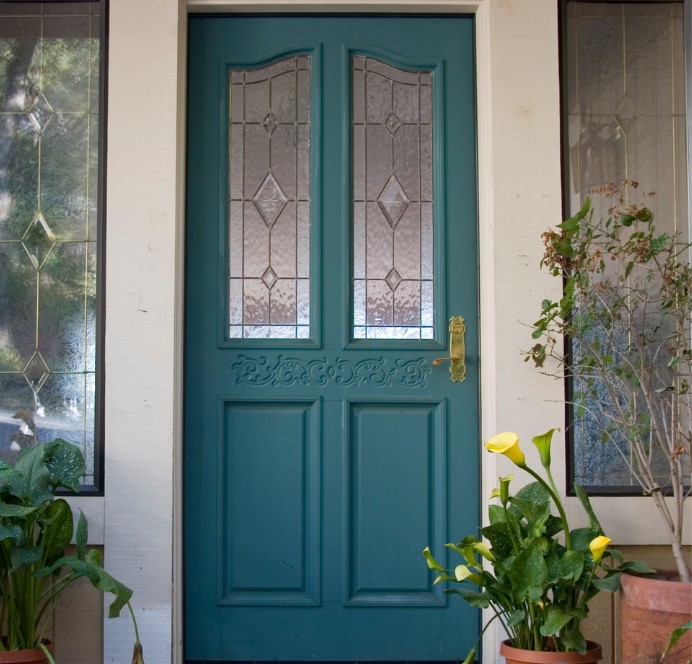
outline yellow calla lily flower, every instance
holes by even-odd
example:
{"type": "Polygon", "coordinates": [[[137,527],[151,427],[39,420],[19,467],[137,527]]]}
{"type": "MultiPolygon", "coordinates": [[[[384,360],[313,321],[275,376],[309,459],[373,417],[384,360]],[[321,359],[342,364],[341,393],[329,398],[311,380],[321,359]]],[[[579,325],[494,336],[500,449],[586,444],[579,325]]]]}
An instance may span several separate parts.
{"type": "Polygon", "coordinates": [[[525,467],[525,456],[519,446],[519,439],[516,433],[510,432],[503,432],[494,436],[484,443],[488,451],[504,455],[520,467],[525,467]]]}
{"type": "Polygon", "coordinates": [[[491,492],[489,499],[492,499],[497,498],[501,496],[500,489],[498,488],[494,488],[491,492]]]}
{"type": "Polygon", "coordinates": [[[589,548],[592,554],[594,561],[596,562],[600,561],[608,545],[612,539],[605,536],[599,536],[590,541],[589,548]]]}

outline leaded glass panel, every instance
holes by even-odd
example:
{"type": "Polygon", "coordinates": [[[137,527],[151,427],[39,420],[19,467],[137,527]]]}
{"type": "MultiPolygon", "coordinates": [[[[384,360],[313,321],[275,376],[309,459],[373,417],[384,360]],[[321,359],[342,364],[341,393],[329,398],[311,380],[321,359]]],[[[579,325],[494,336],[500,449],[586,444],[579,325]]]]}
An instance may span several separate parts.
{"type": "Polygon", "coordinates": [[[283,59],[266,66],[249,69],[233,69],[230,74],[230,135],[229,158],[230,170],[229,247],[229,338],[309,338],[310,332],[310,57],[301,55],[283,59]]]}
{"type": "MultiPolygon", "coordinates": [[[[568,125],[567,176],[565,187],[571,213],[575,213],[596,187],[611,183],[620,184],[626,179],[639,182],[638,192],[656,192],[646,203],[654,212],[657,228],[688,237],[689,211],[687,207],[687,171],[683,7],[681,3],[667,2],[643,3],[569,2],[567,6],[565,52],[566,74],[566,108],[568,125]]],[[[576,484],[606,492],[639,491],[639,485],[630,470],[629,446],[601,443],[601,421],[587,414],[573,419],[572,475],[576,484]]],[[[610,200],[596,197],[594,202],[596,216],[607,217],[610,200]]],[[[578,355],[576,343],[571,350],[578,355]]],[[[604,393],[602,403],[609,403],[604,393]]]]}
{"type": "Polygon", "coordinates": [[[24,446],[60,437],[81,447],[87,463],[86,486],[95,484],[95,450],[97,253],[99,169],[100,57],[100,11],[98,2],[0,3],[0,458],[11,458],[24,446]]]}
{"type": "Polygon", "coordinates": [[[352,60],[353,241],[353,261],[354,339],[433,339],[434,260],[433,253],[433,219],[432,72],[399,69],[370,57],[356,56],[352,60]]]}

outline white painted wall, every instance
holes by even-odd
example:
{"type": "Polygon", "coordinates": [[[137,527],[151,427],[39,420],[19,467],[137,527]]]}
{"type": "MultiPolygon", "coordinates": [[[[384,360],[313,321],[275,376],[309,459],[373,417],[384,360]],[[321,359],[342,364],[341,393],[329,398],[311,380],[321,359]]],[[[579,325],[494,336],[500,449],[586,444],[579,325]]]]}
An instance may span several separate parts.
{"type": "MultiPolygon", "coordinates": [[[[524,440],[562,423],[561,385],[541,376],[524,361],[519,350],[531,345],[527,324],[534,320],[541,299],[556,295],[557,282],[538,269],[541,250],[540,231],[561,219],[557,2],[553,0],[384,0],[376,2],[326,1],[192,0],[110,0],[107,196],[106,370],[105,426],[106,434],[104,533],[108,569],[136,589],[136,606],[148,664],[180,663],[180,457],[182,298],[182,165],[184,157],[184,62],[186,12],[206,10],[321,10],[477,11],[482,360],[482,426],[484,437],[505,428],[517,431],[524,440]]],[[[641,499],[612,499],[597,507],[608,532],[620,543],[652,543],[659,539],[641,499]]],[[[129,662],[132,638],[129,620],[122,618],[105,624],[105,662],[129,662]]],[[[482,494],[487,497],[498,473],[510,472],[485,457],[482,494]]],[[[494,634],[486,640],[486,664],[495,660],[494,634]]],[[[555,467],[563,466],[555,453],[555,467]]]]}

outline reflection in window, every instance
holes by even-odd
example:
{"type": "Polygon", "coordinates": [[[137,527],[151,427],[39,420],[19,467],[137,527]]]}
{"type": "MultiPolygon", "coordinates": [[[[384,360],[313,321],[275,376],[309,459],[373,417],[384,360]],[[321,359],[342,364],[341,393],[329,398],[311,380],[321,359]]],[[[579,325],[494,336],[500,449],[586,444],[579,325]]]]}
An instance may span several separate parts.
{"type": "MultiPolygon", "coordinates": [[[[568,200],[568,214],[575,213],[595,186],[627,180],[639,181],[638,192],[656,192],[646,204],[654,211],[658,229],[688,234],[686,126],[683,3],[616,3],[568,2],[566,6],[565,63],[567,140],[565,193],[568,200]]],[[[573,420],[572,481],[608,492],[638,486],[615,446],[599,443],[598,426],[586,416],[573,420]]],[[[608,201],[594,198],[595,215],[606,216],[608,201]]]]}
{"type": "Polygon", "coordinates": [[[98,2],[17,3],[0,2],[0,458],[12,457],[23,446],[60,437],[80,446],[87,462],[86,485],[95,485],[95,431],[97,314],[97,264],[100,65],[100,11],[98,2]]]}

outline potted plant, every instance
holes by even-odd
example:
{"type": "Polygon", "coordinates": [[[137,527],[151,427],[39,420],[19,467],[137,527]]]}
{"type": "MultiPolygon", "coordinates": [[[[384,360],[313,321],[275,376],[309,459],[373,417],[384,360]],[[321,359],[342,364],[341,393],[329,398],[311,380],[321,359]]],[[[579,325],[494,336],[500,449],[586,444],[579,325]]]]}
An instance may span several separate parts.
{"type": "MultiPolygon", "coordinates": [[[[692,311],[692,273],[689,262],[689,247],[675,234],[658,231],[647,203],[651,195],[646,193],[637,203],[627,203],[626,198],[638,183],[626,181],[623,187],[605,186],[598,188],[609,207],[606,217],[598,217],[589,198],[575,216],[543,234],[545,250],[541,265],[565,283],[560,300],[544,300],[532,334],[537,342],[527,356],[547,373],[572,379],[572,405],[576,419],[587,421],[590,429],[602,442],[615,446],[643,491],[654,502],[670,542],[676,578],[686,585],[672,586],[658,579],[623,578],[622,617],[641,616],[632,632],[623,636],[623,660],[635,664],[662,652],[671,630],[692,619],[690,611],[691,577],[682,542],[685,503],[690,494],[692,415],[690,315],[692,311]],[[642,610],[666,611],[669,606],[673,613],[682,612],[668,624],[661,624],[658,641],[642,644],[640,634],[651,634],[650,626],[665,621],[646,618],[642,610]],[[682,601],[680,610],[670,606],[675,594],[682,601]],[[544,368],[546,359],[556,360],[555,371],[544,368]],[[661,599],[656,599],[656,589],[662,590],[661,599]],[[572,341],[565,347],[564,338],[572,341]]],[[[681,662],[690,659],[689,633],[679,646],[681,662]]]]}
{"type": "Polygon", "coordinates": [[[142,664],[142,653],[134,615],[129,602],[132,591],[107,573],[101,566],[100,551],[87,548],[87,520],[81,513],[76,530],[76,555],[66,555],[65,550],[72,541],[74,528],[72,511],[65,499],[56,495],[56,490],[63,488],[78,492],[80,479],[86,470],[79,447],[60,439],[51,442],[23,448],[19,453],[15,463],[0,461],[0,624],[2,628],[2,640],[0,644],[0,662],[54,662],[45,634],[52,611],[65,589],[78,578],[85,577],[100,591],[111,593],[116,596],[109,609],[109,617],[119,616],[122,607],[127,606],[135,623],[136,641],[132,664],[142,664]],[[20,659],[22,650],[28,659],[20,659]]]}
{"type": "MultiPolygon", "coordinates": [[[[585,492],[575,486],[589,524],[571,530],[551,472],[551,443],[555,429],[533,438],[545,473],[545,478],[528,465],[516,434],[509,432],[498,434],[484,444],[489,452],[502,454],[535,479],[512,496],[509,489],[513,476],[501,477],[491,497],[499,498],[499,504],[489,505],[489,524],[481,529],[482,540],[473,533],[448,547],[462,556],[464,561],[451,570],[438,563],[427,547],[424,552],[429,567],[439,573],[434,582],[460,583],[460,588],[448,588],[445,592],[458,594],[474,607],[491,610],[494,616],[484,627],[478,639],[494,620],[499,621],[509,637],[501,646],[500,652],[509,664],[517,662],[575,662],[587,664],[601,660],[601,649],[597,644],[587,641],[580,630],[580,622],[588,615],[589,603],[598,591],[618,591],[621,574],[627,570],[642,572],[652,571],[645,565],[635,562],[625,562],[619,552],[607,548],[610,541],[604,534],[585,492]]],[[[475,644],[463,664],[473,663],[476,649],[475,644]]]]}

